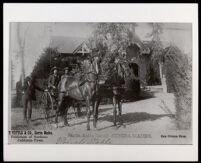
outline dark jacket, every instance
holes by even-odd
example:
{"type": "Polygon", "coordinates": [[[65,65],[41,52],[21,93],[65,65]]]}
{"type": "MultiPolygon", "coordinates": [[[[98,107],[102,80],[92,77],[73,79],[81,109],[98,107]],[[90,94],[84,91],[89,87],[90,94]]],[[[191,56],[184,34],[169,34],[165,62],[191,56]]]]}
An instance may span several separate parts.
{"type": "Polygon", "coordinates": [[[24,93],[25,97],[26,97],[32,100],[36,100],[35,89],[36,91],[36,89],[40,91],[44,91],[44,90],[36,85],[36,81],[34,80],[25,80],[23,88],[24,93]]]}
{"type": "Polygon", "coordinates": [[[48,80],[48,87],[52,87],[53,86],[57,87],[59,83],[60,79],[58,75],[56,77],[53,73],[52,76],[51,74],[48,80]]]}

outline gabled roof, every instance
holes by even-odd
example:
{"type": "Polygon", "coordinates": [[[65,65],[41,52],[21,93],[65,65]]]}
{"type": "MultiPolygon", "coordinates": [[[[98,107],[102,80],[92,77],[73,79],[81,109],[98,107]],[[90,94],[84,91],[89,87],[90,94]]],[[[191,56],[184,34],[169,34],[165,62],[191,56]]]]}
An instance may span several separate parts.
{"type": "MultiPolygon", "coordinates": [[[[50,40],[50,47],[54,48],[58,48],[58,52],[60,53],[69,54],[74,54],[82,50],[83,47],[85,51],[89,50],[91,50],[86,48],[89,48],[85,46],[87,46],[87,41],[86,43],[87,38],[81,37],[74,37],[56,36],[52,36],[50,40]]],[[[141,41],[139,37],[135,34],[135,36],[133,38],[130,46],[133,46],[131,45],[135,44],[140,48],[142,53],[149,53],[151,47],[151,41],[141,41]]],[[[169,45],[169,42],[163,41],[162,42],[165,48],[166,47],[169,45]]]]}
{"type": "Polygon", "coordinates": [[[83,54],[90,53],[90,50],[85,42],[81,43],[73,52],[73,54],[79,53],[83,54]]]}
{"type": "Polygon", "coordinates": [[[73,53],[76,48],[77,50],[77,47],[81,45],[86,39],[87,38],[79,37],[73,37],[57,36],[53,36],[52,38],[51,36],[50,43],[50,47],[54,48],[58,48],[58,52],[61,53],[73,53]]]}

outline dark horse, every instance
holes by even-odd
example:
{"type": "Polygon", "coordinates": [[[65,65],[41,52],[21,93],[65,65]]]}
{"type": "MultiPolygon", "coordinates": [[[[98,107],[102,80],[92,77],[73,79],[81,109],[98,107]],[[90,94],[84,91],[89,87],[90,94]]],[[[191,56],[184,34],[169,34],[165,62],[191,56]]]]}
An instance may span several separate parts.
{"type": "Polygon", "coordinates": [[[56,117],[55,122],[57,123],[58,116],[58,112],[63,110],[64,125],[68,125],[67,117],[67,113],[69,106],[71,106],[73,100],[83,101],[83,99],[86,103],[87,115],[87,130],[90,130],[90,114],[91,116],[90,107],[92,103],[92,109],[93,116],[93,125],[95,129],[97,125],[98,115],[98,109],[100,102],[102,98],[113,98],[113,110],[114,124],[116,127],[117,115],[117,111],[116,109],[118,104],[118,109],[119,117],[121,117],[122,111],[122,104],[121,100],[124,88],[121,87],[124,83],[125,70],[122,63],[116,63],[108,78],[104,80],[102,84],[98,81],[100,67],[98,58],[94,58],[94,61],[85,60],[84,67],[84,78],[81,80],[77,78],[73,77],[68,77],[61,80],[58,88],[59,90],[59,99],[56,117]]]}
{"type": "Polygon", "coordinates": [[[99,59],[98,57],[94,57],[93,59],[94,60],[90,59],[85,60],[83,64],[84,72],[82,80],[79,79],[74,77],[67,77],[62,79],[59,84],[58,88],[59,94],[58,101],[58,105],[56,113],[55,122],[57,126],[58,120],[58,113],[62,111],[64,120],[64,125],[68,125],[67,116],[68,107],[73,103],[70,103],[74,100],[83,101],[83,99],[86,103],[87,115],[87,130],[90,130],[90,113],[91,115],[90,109],[91,103],[93,107],[93,110],[96,110],[96,106],[97,108],[98,106],[96,99],[96,94],[98,90],[98,85],[99,65],[99,59]]]}
{"type": "Polygon", "coordinates": [[[126,75],[125,72],[125,65],[119,62],[117,63],[115,63],[115,65],[112,70],[109,74],[107,78],[106,78],[104,83],[98,85],[99,87],[96,97],[97,105],[94,109],[94,127],[96,127],[98,116],[98,107],[102,98],[112,98],[113,108],[113,120],[114,126],[116,126],[117,118],[117,105],[118,107],[118,112],[120,123],[121,124],[123,123],[121,119],[122,111],[122,99],[124,92],[124,87],[125,81],[124,79],[126,75]]]}

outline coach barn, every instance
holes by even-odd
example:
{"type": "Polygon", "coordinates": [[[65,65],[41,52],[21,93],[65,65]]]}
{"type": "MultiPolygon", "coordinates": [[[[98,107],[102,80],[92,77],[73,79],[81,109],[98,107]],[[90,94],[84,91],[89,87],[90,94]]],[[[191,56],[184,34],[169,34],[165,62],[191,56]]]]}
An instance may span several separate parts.
{"type": "MultiPolygon", "coordinates": [[[[151,64],[150,43],[151,42],[145,41],[142,42],[136,35],[136,39],[130,44],[126,50],[125,54],[127,59],[132,62],[130,63],[131,67],[133,67],[135,75],[139,76],[141,80],[141,81],[145,82],[150,85],[153,85],[160,84],[160,81],[159,74],[158,70],[153,68],[151,64]]],[[[50,43],[50,47],[55,48],[57,48],[62,57],[62,61],[68,60],[70,58],[76,63],[80,61],[86,57],[90,52],[90,49],[85,42],[87,38],[76,37],[72,37],[54,36],[53,38],[52,36],[50,43]]]]}

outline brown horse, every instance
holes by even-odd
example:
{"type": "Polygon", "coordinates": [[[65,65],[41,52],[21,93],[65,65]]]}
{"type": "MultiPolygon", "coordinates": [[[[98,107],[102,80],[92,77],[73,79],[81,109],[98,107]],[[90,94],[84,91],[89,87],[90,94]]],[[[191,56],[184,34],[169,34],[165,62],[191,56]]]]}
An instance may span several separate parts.
{"type": "Polygon", "coordinates": [[[93,110],[96,110],[96,106],[97,108],[98,106],[96,99],[96,94],[98,90],[98,85],[99,65],[99,59],[100,58],[96,57],[92,60],[88,59],[83,62],[83,66],[84,72],[82,80],[79,79],[74,77],[67,77],[62,79],[59,84],[58,88],[59,94],[58,101],[58,105],[56,113],[55,122],[57,125],[58,121],[58,113],[61,112],[63,116],[64,120],[64,125],[68,125],[67,116],[68,107],[71,105],[73,100],[83,101],[83,99],[86,103],[87,115],[87,130],[90,130],[90,113],[91,115],[90,109],[91,103],[93,107],[93,110]]]}

